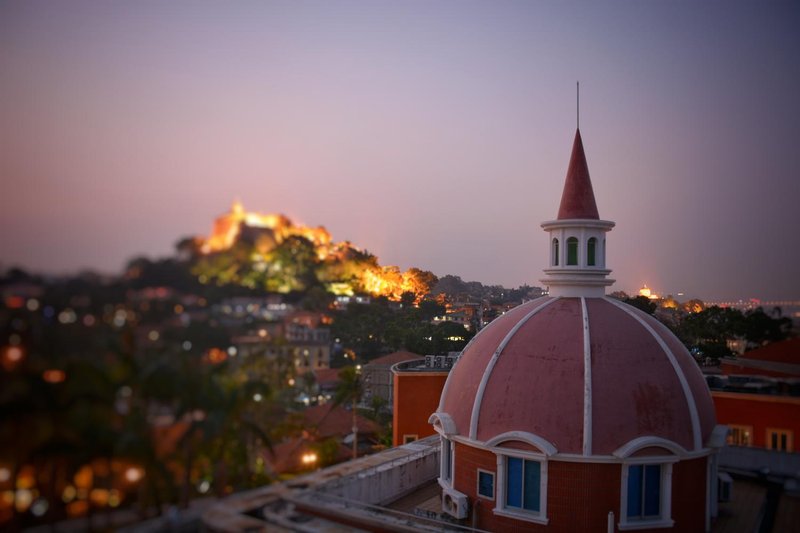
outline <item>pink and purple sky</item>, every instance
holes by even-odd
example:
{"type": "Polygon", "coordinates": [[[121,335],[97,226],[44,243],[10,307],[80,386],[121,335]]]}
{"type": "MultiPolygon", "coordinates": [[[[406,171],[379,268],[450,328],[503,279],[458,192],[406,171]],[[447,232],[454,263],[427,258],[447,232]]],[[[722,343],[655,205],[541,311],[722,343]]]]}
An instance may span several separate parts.
{"type": "Polygon", "coordinates": [[[308,225],[325,225],[337,240],[350,240],[378,255],[382,263],[419,267],[488,283],[538,285],[547,256],[547,238],[538,223],[555,217],[575,129],[575,81],[581,80],[581,129],[601,217],[618,222],[608,239],[614,289],[634,291],[645,282],[659,292],[705,298],[800,299],[800,58],[800,5],[796,2],[422,2],[268,1],[246,2],[45,2],[24,0],[0,2],[0,264],[56,273],[88,268],[115,273],[134,255],[166,256],[180,236],[208,234],[212,221],[238,197],[249,210],[283,213],[308,225]]]}

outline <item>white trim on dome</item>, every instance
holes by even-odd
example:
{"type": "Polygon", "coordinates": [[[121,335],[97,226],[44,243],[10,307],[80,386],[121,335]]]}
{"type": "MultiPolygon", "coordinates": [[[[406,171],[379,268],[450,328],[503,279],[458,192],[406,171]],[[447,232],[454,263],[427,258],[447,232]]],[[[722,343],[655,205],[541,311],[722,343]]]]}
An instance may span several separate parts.
{"type": "Polygon", "coordinates": [[[604,297],[604,300],[619,308],[639,322],[654,338],[665,353],[677,376],[679,381],[686,401],[688,406],[692,426],[694,449],[698,450],[702,449],[702,440],[698,409],[692,392],[689,386],[688,381],[679,364],[674,354],[660,335],[643,319],[634,312],[625,304],[608,297],[604,297]]]}
{"type": "MultiPolygon", "coordinates": [[[[680,457],[685,457],[689,452],[684,448],[678,444],[665,438],[654,436],[642,436],[633,439],[613,452],[613,456],[623,459],[631,457],[636,452],[645,448],[656,447],[665,449],[680,457]]],[[[652,461],[653,457],[642,457],[648,461],[652,461]]]]}
{"type": "Polygon", "coordinates": [[[585,298],[581,296],[581,304],[583,325],[584,379],[584,398],[583,421],[583,455],[588,456],[592,454],[592,387],[591,356],[591,340],[590,336],[588,311],[585,298]]]}
{"type": "MultiPolygon", "coordinates": [[[[540,450],[545,456],[550,457],[558,452],[554,445],[545,439],[529,432],[521,431],[510,431],[498,435],[486,441],[483,445],[493,448],[499,446],[502,442],[511,441],[520,441],[531,445],[540,450]]],[[[515,452],[522,450],[514,450],[515,452]]]]}
{"type": "MultiPolygon", "coordinates": [[[[453,373],[461,358],[460,356],[451,368],[445,381],[437,410],[437,412],[441,412],[444,407],[444,399],[447,394],[453,373]]],[[[460,355],[463,355],[485,330],[492,326],[492,322],[476,333],[462,350],[460,355]]],[[[549,299],[549,296],[544,296],[530,301],[534,302],[540,299],[549,299]]]]}
{"type": "MultiPolygon", "coordinates": [[[[507,334],[495,351],[485,369],[478,387],[473,406],[470,422],[469,438],[477,440],[477,429],[481,405],[486,386],[496,363],[503,350],[517,332],[530,318],[549,305],[559,299],[557,296],[536,307],[522,318],[507,334]]],[[[443,399],[447,390],[444,390],[442,395],[443,399]]],[[[448,386],[446,381],[445,386],[448,386]]]]}
{"type": "Polygon", "coordinates": [[[428,423],[433,425],[435,431],[436,431],[444,436],[449,436],[454,434],[458,434],[456,425],[451,416],[447,413],[437,411],[430,415],[428,423]]]}
{"type": "MultiPolygon", "coordinates": [[[[547,458],[553,460],[567,462],[591,464],[620,464],[623,460],[614,455],[597,455],[585,456],[581,453],[566,453],[558,452],[547,458]]],[[[451,435],[450,439],[456,442],[472,447],[494,452],[499,448],[489,446],[484,442],[474,440],[464,436],[456,435],[451,435]]],[[[685,460],[706,457],[712,454],[714,450],[710,448],[704,448],[697,451],[687,451],[681,456],[681,460],[685,460]]],[[[518,450],[516,448],[514,453],[518,452],[531,454],[531,457],[537,456],[537,452],[518,450]]],[[[666,460],[674,456],[668,455],[659,458],[666,460]]],[[[502,448],[504,451],[508,448],[502,448]]]]}

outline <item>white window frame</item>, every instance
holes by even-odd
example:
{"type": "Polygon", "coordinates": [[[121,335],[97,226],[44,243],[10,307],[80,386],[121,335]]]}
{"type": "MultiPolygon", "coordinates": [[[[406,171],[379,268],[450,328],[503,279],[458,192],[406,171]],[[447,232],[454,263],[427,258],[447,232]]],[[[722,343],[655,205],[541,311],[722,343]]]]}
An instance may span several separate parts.
{"type": "Polygon", "coordinates": [[[620,520],[618,526],[620,530],[630,530],[664,528],[672,527],[674,523],[671,517],[672,483],[672,476],[673,464],[679,460],[675,458],[650,457],[629,458],[622,464],[620,499],[620,520]],[[629,468],[633,465],[661,465],[660,496],[660,516],[652,518],[629,519],[627,509],[629,468]]]}
{"type": "Polygon", "coordinates": [[[419,440],[419,435],[417,434],[404,434],[403,437],[403,443],[401,444],[406,444],[419,440]],[[407,439],[411,438],[411,440],[407,439]]]}
{"type": "Polygon", "coordinates": [[[746,444],[741,444],[734,442],[728,444],[732,446],[751,447],[753,446],[753,426],[749,425],[731,424],[727,424],[729,428],[729,434],[732,441],[734,430],[739,431],[744,431],[748,434],[748,438],[749,442],[746,444]]]}
{"type": "Polygon", "coordinates": [[[495,496],[497,493],[497,488],[496,484],[497,478],[495,472],[483,469],[477,468],[476,485],[476,493],[477,497],[488,500],[493,501],[495,500],[495,496]],[[481,473],[488,474],[492,476],[492,493],[491,497],[484,495],[480,493],[480,477],[481,473]]]}
{"type": "Polygon", "coordinates": [[[547,525],[549,521],[547,515],[548,462],[544,456],[536,454],[524,453],[504,449],[502,452],[497,451],[497,474],[495,480],[495,503],[494,514],[539,524],[547,525]],[[508,456],[524,460],[540,462],[540,512],[523,509],[505,507],[505,491],[507,460],[508,456]]]}

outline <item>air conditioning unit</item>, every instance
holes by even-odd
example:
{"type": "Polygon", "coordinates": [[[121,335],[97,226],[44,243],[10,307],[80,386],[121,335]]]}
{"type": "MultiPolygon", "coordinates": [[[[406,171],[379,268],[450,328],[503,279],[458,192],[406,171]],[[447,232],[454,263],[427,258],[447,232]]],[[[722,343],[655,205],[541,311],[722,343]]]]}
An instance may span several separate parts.
{"type": "Polygon", "coordinates": [[[720,472],[718,475],[718,501],[723,502],[727,502],[731,501],[732,497],[733,485],[733,481],[731,477],[728,473],[724,472],[720,472]]]}
{"type": "Polygon", "coordinates": [[[443,488],[442,499],[442,511],[455,518],[462,519],[467,518],[469,501],[466,495],[450,488],[443,488]]]}

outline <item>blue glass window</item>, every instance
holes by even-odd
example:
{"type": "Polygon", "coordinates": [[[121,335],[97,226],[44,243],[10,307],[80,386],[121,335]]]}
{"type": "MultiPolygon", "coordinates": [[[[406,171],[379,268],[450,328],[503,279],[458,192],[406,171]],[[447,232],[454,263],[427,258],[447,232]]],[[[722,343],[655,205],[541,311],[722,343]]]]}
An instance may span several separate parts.
{"type": "Polygon", "coordinates": [[[628,472],[627,517],[635,519],[654,518],[659,517],[661,513],[660,505],[661,499],[661,465],[629,465],[628,472]]]}
{"type": "Polygon", "coordinates": [[[479,495],[488,498],[494,498],[494,474],[489,472],[482,471],[478,471],[478,491],[479,495]]]}
{"type": "Polygon", "coordinates": [[[508,456],[506,466],[506,506],[538,512],[540,507],[541,464],[536,461],[525,460],[508,456]]]}

